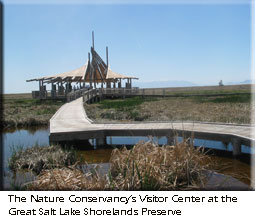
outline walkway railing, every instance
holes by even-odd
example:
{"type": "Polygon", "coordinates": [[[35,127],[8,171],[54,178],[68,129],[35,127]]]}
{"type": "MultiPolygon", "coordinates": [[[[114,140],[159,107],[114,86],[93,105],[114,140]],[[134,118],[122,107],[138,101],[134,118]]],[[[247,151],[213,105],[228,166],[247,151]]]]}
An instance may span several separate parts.
{"type": "MultiPolygon", "coordinates": [[[[178,97],[199,96],[223,96],[228,95],[247,94],[243,92],[241,93],[212,93],[194,92],[190,93],[180,92],[171,92],[166,88],[146,88],[142,89],[134,87],[134,88],[129,89],[125,88],[96,88],[88,90],[89,89],[85,88],[68,93],[67,97],[67,101],[69,102],[83,96],[83,101],[86,102],[96,97],[122,97],[139,96],[146,97],[144,96],[159,97],[178,97]]],[[[249,94],[251,93],[246,93],[249,94]]]]}
{"type": "Polygon", "coordinates": [[[68,93],[67,96],[67,102],[73,101],[74,100],[82,96],[83,96],[84,93],[89,91],[91,91],[87,89],[89,88],[81,88],[83,89],[75,90],[74,92],[74,90],[68,93]]]}
{"type": "Polygon", "coordinates": [[[67,94],[63,91],[56,91],[54,90],[50,91],[46,90],[42,91],[33,91],[32,94],[33,98],[40,99],[67,99],[67,103],[82,96],[87,96],[84,101],[87,101],[96,96],[102,97],[121,97],[140,96],[145,97],[143,96],[162,97],[178,97],[201,96],[220,96],[233,95],[246,94],[250,94],[250,91],[232,92],[221,90],[210,91],[202,90],[193,90],[189,91],[185,90],[177,90],[179,89],[174,90],[169,88],[142,88],[134,87],[130,89],[124,88],[96,88],[92,89],[84,88],[77,90],[73,90],[67,94]]]}
{"type": "Polygon", "coordinates": [[[88,90],[83,93],[83,102],[85,102],[90,101],[90,100],[95,98],[97,97],[101,97],[102,95],[102,89],[90,89],[92,90],[88,90]]]}

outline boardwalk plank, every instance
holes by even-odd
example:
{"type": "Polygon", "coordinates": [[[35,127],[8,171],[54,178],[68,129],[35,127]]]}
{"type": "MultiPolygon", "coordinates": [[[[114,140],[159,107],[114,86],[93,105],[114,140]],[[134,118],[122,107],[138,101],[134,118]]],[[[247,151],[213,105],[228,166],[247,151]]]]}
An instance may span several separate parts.
{"type": "Polygon", "coordinates": [[[97,124],[88,118],[84,109],[83,104],[82,97],[71,102],[64,104],[55,114],[50,121],[50,141],[69,139],[67,140],[78,138],[91,138],[97,136],[97,131],[99,136],[105,135],[116,136],[140,135],[146,136],[150,134],[160,135],[158,134],[170,135],[175,130],[191,133],[193,132],[196,136],[214,140],[219,139],[230,141],[232,137],[237,137],[243,140],[243,143],[254,141],[252,134],[253,126],[247,125],[219,124],[215,123],[183,122],[154,122],[136,123],[116,124],[112,123],[108,124],[97,124]]]}

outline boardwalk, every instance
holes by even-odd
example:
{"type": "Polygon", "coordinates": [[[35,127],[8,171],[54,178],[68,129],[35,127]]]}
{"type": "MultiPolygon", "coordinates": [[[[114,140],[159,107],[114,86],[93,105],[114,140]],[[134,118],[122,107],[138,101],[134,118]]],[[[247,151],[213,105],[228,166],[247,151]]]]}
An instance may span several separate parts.
{"type": "Polygon", "coordinates": [[[240,145],[242,144],[250,146],[252,141],[252,126],[221,124],[207,123],[177,122],[146,122],[142,123],[110,124],[103,124],[93,123],[87,116],[83,106],[83,98],[81,97],[63,105],[50,120],[50,141],[66,141],[92,139],[101,139],[107,136],[167,136],[170,142],[176,134],[180,136],[190,137],[193,134],[195,138],[221,141],[225,143],[232,143],[236,154],[240,153],[240,145]]]}

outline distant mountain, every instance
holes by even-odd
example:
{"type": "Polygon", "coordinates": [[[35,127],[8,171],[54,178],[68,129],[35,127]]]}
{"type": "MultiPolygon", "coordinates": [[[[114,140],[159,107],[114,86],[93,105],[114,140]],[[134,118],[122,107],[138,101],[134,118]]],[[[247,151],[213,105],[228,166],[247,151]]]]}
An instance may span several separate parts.
{"type": "Polygon", "coordinates": [[[240,84],[250,84],[255,83],[251,80],[246,80],[239,83],[240,84]]]}
{"type": "MultiPolygon", "coordinates": [[[[225,85],[232,85],[245,84],[252,84],[253,83],[254,85],[254,81],[253,81],[249,79],[250,80],[246,80],[238,82],[226,82],[225,85]]],[[[224,85],[224,82],[223,83],[224,85]]]]}
{"type": "Polygon", "coordinates": [[[149,88],[155,88],[172,87],[184,87],[199,86],[196,84],[191,82],[185,81],[155,81],[149,82],[135,81],[134,79],[132,87],[149,88]]]}

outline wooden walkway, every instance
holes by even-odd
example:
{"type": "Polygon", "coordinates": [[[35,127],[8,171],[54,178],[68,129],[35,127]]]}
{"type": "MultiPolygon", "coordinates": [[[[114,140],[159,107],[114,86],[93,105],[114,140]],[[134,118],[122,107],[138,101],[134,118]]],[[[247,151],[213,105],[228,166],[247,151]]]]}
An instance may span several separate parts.
{"type": "Polygon", "coordinates": [[[167,136],[170,143],[176,135],[180,136],[189,137],[194,136],[194,138],[221,141],[227,144],[231,142],[234,148],[235,154],[239,154],[241,151],[241,144],[251,146],[254,140],[252,136],[252,126],[208,123],[176,122],[155,122],[133,123],[127,123],[119,124],[113,123],[105,124],[93,123],[87,116],[83,106],[83,101],[88,100],[84,96],[65,104],[60,108],[50,120],[50,142],[69,141],[92,139],[100,139],[105,138],[108,136],[167,136]]]}

